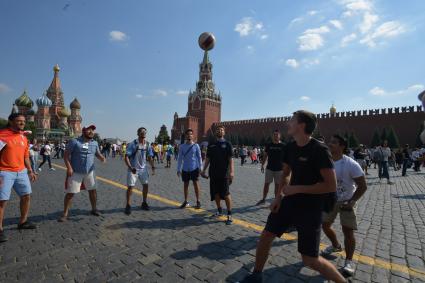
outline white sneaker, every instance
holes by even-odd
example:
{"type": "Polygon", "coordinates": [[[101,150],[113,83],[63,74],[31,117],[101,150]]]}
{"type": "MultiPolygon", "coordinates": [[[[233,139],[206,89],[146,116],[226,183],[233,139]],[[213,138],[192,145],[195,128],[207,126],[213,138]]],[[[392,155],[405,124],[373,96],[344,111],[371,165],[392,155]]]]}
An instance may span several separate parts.
{"type": "Polygon", "coordinates": [[[53,168],[50,168],[51,171],[55,171],[56,169],[52,167],[53,168]]]}
{"type": "Polygon", "coordinates": [[[42,169],[43,168],[38,168],[38,172],[39,170],[41,173],[42,169]]]}
{"type": "Polygon", "coordinates": [[[355,270],[355,265],[352,260],[346,260],[344,266],[342,270],[348,275],[352,276],[354,274],[355,270]]]}
{"type": "Polygon", "coordinates": [[[341,246],[337,247],[335,247],[332,245],[331,245],[327,247],[321,252],[322,257],[323,256],[328,256],[332,254],[337,252],[341,252],[342,251],[342,247],[341,246]]]}

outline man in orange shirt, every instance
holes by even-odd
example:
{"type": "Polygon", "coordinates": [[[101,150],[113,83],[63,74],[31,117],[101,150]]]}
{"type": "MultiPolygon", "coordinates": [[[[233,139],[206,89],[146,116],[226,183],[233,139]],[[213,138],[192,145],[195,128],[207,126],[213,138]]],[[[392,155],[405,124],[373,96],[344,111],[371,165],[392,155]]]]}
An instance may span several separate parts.
{"type": "Polygon", "coordinates": [[[29,156],[29,146],[27,138],[24,134],[25,120],[25,116],[21,114],[13,113],[8,118],[9,123],[8,128],[0,130],[0,242],[6,242],[7,238],[3,230],[3,221],[6,204],[10,197],[12,186],[20,198],[20,207],[21,215],[18,226],[18,230],[25,229],[36,229],[35,225],[27,220],[30,204],[31,185],[30,180],[33,182],[36,180],[36,176],[31,167],[29,156]]]}

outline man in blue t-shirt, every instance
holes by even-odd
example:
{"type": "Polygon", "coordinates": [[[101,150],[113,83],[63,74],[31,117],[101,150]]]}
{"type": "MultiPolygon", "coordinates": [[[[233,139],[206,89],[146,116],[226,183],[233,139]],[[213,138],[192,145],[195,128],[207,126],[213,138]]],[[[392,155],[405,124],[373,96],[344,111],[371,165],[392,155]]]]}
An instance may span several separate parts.
{"type": "Polygon", "coordinates": [[[89,192],[89,196],[92,208],[91,214],[95,216],[100,216],[100,212],[96,208],[97,199],[95,170],[94,162],[95,156],[104,163],[107,159],[101,154],[97,141],[93,140],[95,128],[95,125],[91,125],[82,129],[82,136],[78,138],[70,140],[67,145],[64,155],[64,160],[67,170],[65,185],[65,189],[66,193],[64,201],[64,209],[63,214],[58,221],[60,222],[64,222],[68,219],[68,214],[74,194],[79,193],[82,187],[85,187],[89,192]]]}
{"type": "Polygon", "coordinates": [[[196,204],[195,208],[200,209],[201,205],[199,197],[200,193],[199,180],[199,175],[202,165],[201,151],[199,145],[193,142],[193,129],[189,129],[185,131],[186,139],[186,143],[180,145],[180,153],[178,157],[177,170],[177,174],[179,178],[181,176],[184,183],[184,201],[180,207],[180,208],[184,208],[189,206],[188,199],[188,192],[189,182],[192,181],[193,182],[196,198],[196,204]]]}
{"type": "Polygon", "coordinates": [[[149,174],[147,166],[147,161],[149,161],[152,169],[152,175],[156,174],[153,159],[153,153],[152,149],[149,144],[146,140],[146,136],[147,130],[143,126],[137,130],[138,139],[136,139],[132,142],[127,145],[127,147],[125,159],[125,163],[128,168],[127,179],[127,184],[128,188],[127,193],[127,199],[125,211],[125,214],[130,215],[131,213],[131,199],[132,191],[138,178],[143,187],[143,201],[141,207],[144,210],[150,210],[149,206],[147,203],[148,188],[149,174]]]}

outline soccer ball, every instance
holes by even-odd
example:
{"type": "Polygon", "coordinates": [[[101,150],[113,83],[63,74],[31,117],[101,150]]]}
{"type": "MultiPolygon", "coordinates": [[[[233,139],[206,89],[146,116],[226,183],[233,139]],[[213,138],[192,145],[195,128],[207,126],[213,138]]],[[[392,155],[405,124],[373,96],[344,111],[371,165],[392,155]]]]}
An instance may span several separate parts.
{"type": "Polygon", "coordinates": [[[213,49],[215,44],[215,38],[213,34],[209,32],[204,32],[199,36],[198,43],[201,49],[205,50],[206,51],[213,49]]]}

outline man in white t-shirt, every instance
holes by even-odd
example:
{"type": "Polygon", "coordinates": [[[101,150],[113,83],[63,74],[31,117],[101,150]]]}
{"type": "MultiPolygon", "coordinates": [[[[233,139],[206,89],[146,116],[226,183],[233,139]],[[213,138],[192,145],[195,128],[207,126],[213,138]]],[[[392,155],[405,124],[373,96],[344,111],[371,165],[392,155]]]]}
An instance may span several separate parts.
{"type": "Polygon", "coordinates": [[[347,140],[338,135],[334,135],[330,141],[329,147],[334,163],[337,180],[337,201],[332,211],[323,215],[323,222],[322,227],[324,232],[333,244],[322,251],[322,256],[328,256],[333,253],[342,251],[342,247],[338,240],[335,231],[330,227],[339,213],[340,221],[344,235],[344,246],[346,254],[346,259],[343,270],[348,275],[353,275],[355,270],[354,265],[352,261],[355,248],[355,243],[354,230],[357,230],[357,223],[355,209],[355,204],[363,195],[367,189],[364,173],[359,164],[354,160],[344,154],[347,148],[347,140]]]}
{"type": "Polygon", "coordinates": [[[51,157],[52,149],[53,147],[48,143],[50,142],[46,142],[44,146],[42,147],[42,151],[41,155],[43,156],[43,160],[41,164],[38,166],[38,170],[40,171],[42,170],[41,167],[47,162],[48,162],[49,168],[54,171],[55,169],[52,167],[51,162],[51,157]]]}

